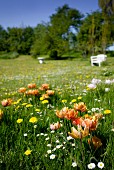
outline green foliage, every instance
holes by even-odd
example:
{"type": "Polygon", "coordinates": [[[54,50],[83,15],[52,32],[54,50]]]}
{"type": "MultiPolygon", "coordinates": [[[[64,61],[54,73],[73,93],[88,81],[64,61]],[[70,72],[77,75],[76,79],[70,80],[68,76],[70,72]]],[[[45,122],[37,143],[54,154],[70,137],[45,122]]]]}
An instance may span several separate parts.
{"type": "MultiPolygon", "coordinates": [[[[50,50],[54,49],[54,50],[58,51],[58,55],[60,56],[65,53],[68,52],[71,47],[71,40],[74,44],[74,37],[76,37],[75,33],[73,33],[72,31],[72,27],[75,31],[77,31],[82,22],[81,21],[81,20],[83,16],[78,10],[70,8],[69,7],[68,5],[62,5],[64,6],[60,7],[57,9],[55,14],[53,14],[50,18],[49,35],[51,42],[50,40],[49,44],[50,42],[49,47],[50,50]],[[72,32],[72,36],[71,33],[72,32]],[[53,40],[53,44],[52,42],[53,40]]],[[[73,44],[72,48],[75,48],[73,44]]]]}
{"type": "Polygon", "coordinates": [[[112,71],[109,69],[104,69],[102,73],[102,76],[104,76],[108,77],[114,74],[113,71],[112,71]]]}
{"type": "Polygon", "coordinates": [[[51,52],[50,50],[49,57],[53,59],[57,59],[58,57],[57,51],[56,50],[52,50],[51,52]]]}
{"type": "Polygon", "coordinates": [[[114,0],[104,0],[106,1],[102,0],[97,1],[99,2],[99,6],[103,11],[105,14],[109,16],[114,14],[114,0]]]}
{"type": "MultiPolygon", "coordinates": [[[[5,30],[0,24],[0,51],[14,52],[15,51],[21,54],[25,54],[32,55],[35,59],[39,55],[46,55],[54,52],[52,51],[57,51],[57,55],[60,57],[64,56],[64,54],[76,51],[82,52],[83,58],[86,58],[87,56],[94,55],[101,53],[106,53],[106,47],[113,43],[114,39],[114,27],[113,20],[114,22],[114,17],[113,13],[109,15],[107,15],[108,10],[113,12],[114,5],[113,0],[107,0],[104,2],[101,0],[99,0],[99,5],[103,11],[95,11],[85,16],[78,10],[70,7],[66,4],[62,6],[57,8],[54,13],[50,16],[50,21],[47,23],[41,23],[37,24],[37,26],[33,28],[29,26],[27,27],[18,27],[20,28],[15,27],[11,28],[9,27],[5,30]]],[[[113,56],[113,53],[110,55],[113,56]]],[[[77,55],[81,57],[81,55],[77,55]]]]}
{"type": "Polygon", "coordinates": [[[18,57],[19,57],[19,53],[15,52],[8,52],[10,53],[4,52],[0,52],[0,59],[14,59],[18,57]]]}

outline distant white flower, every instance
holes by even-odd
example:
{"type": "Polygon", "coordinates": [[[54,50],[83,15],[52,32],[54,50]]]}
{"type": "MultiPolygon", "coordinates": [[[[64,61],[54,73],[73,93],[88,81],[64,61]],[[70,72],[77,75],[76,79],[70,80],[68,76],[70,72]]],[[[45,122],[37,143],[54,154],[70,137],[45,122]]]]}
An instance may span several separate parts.
{"type": "Polygon", "coordinates": [[[49,140],[49,138],[48,136],[45,140],[47,140],[45,141],[49,140]]]}
{"type": "Polygon", "coordinates": [[[33,115],[33,113],[30,113],[30,115],[33,115]]]}
{"type": "Polygon", "coordinates": [[[53,131],[52,129],[51,133],[55,133],[54,129],[53,131]]]}
{"type": "Polygon", "coordinates": [[[56,148],[55,148],[51,151],[56,151],[56,148]]]}
{"type": "Polygon", "coordinates": [[[108,92],[110,89],[111,88],[105,88],[105,92],[108,92]]]}
{"type": "Polygon", "coordinates": [[[24,133],[25,138],[27,135],[27,133],[24,133]]]}
{"type": "Polygon", "coordinates": [[[51,147],[51,144],[47,144],[47,147],[51,147]]]}
{"type": "Polygon", "coordinates": [[[96,111],[96,108],[93,108],[91,109],[93,113],[94,112],[96,111]]]}
{"type": "Polygon", "coordinates": [[[68,141],[72,139],[74,139],[70,136],[68,136],[67,139],[68,141]]]}
{"type": "Polygon", "coordinates": [[[35,135],[38,137],[39,135],[40,134],[35,135]]]}
{"type": "Polygon", "coordinates": [[[56,140],[56,143],[59,143],[59,140],[56,140]]]}
{"type": "Polygon", "coordinates": [[[74,161],[72,164],[73,167],[76,167],[77,165],[76,161],[75,163],[74,161]]]}
{"type": "Polygon", "coordinates": [[[73,148],[75,145],[75,143],[72,143],[73,148]]]}
{"type": "Polygon", "coordinates": [[[101,102],[101,100],[98,100],[98,102],[101,102]]]}
{"type": "Polygon", "coordinates": [[[50,154],[50,159],[55,159],[55,156],[57,155],[53,154],[51,156],[50,154]]]}
{"type": "Polygon", "coordinates": [[[93,78],[91,82],[93,83],[91,84],[95,84],[95,85],[100,83],[101,81],[102,80],[93,78]]]}
{"type": "Polygon", "coordinates": [[[37,128],[37,125],[34,125],[34,128],[37,128]]]}
{"type": "Polygon", "coordinates": [[[111,131],[114,132],[114,128],[112,128],[111,131]]]}
{"type": "Polygon", "coordinates": [[[51,150],[47,150],[47,152],[49,155],[52,151],[51,150]]]}
{"type": "Polygon", "coordinates": [[[90,89],[95,89],[96,87],[96,85],[94,84],[88,84],[88,86],[86,86],[90,89]]]}
{"type": "Polygon", "coordinates": [[[93,108],[91,109],[93,113],[94,112],[101,110],[98,108],[93,108]]]}
{"type": "Polygon", "coordinates": [[[64,145],[57,145],[56,148],[58,149],[62,147],[64,145]]]}
{"type": "Polygon", "coordinates": [[[44,134],[44,136],[48,136],[48,134],[44,134]]]}
{"type": "Polygon", "coordinates": [[[87,93],[87,90],[85,89],[84,88],[83,93],[87,93]]]}
{"type": "Polygon", "coordinates": [[[43,133],[39,134],[42,136],[45,134],[43,133]]]}
{"type": "Polygon", "coordinates": [[[66,144],[66,142],[63,142],[63,144],[66,144]]]}
{"type": "Polygon", "coordinates": [[[93,163],[89,163],[91,164],[88,164],[88,169],[93,169],[97,166],[93,163]]]}
{"type": "Polygon", "coordinates": [[[105,81],[105,84],[111,84],[111,79],[110,81],[109,79],[105,81]]]}
{"type": "Polygon", "coordinates": [[[63,132],[59,133],[62,135],[63,135],[63,132]]]}
{"type": "Polygon", "coordinates": [[[98,162],[97,166],[101,169],[104,168],[104,163],[102,162],[98,162]]]}

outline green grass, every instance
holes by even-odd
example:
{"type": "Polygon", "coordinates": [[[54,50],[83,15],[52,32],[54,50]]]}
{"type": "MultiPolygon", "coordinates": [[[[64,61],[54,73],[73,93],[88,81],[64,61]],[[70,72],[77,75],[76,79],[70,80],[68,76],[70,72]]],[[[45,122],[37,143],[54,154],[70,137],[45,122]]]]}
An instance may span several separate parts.
{"type": "MultiPolygon", "coordinates": [[[[95,163],[96,167],[94,170],[101,169],[97,167],[98,162],[103,162],[105,170],[114,170],[114,159],[113,155],[114,151],[114,116],[113,112],[114,106],[114,99],[113,95],[114,83],[114,58],[107,58],[107,62],[100,67],[96,66],[92,67],[89,59],[85,60],[85,59],[59,60],[45,60],[45,64],[39,64],[38,60],[34,59],[30,56],[19,56],[21,57],[11,60],[0,60],[0,80],[1,78],[0,87],[0,101],[2,101],[9,98],[13,100],[12,105],[4,107],[0,102],[0,108],[4,115],[0,117],[0,169],[5,170],[14,169],[19,170],[23,169],[24,170],[70,170],[74,169],[79,170],[86,170],[89,163],[95,163]],[[74,109],[74,104],[73,99],[76,99],[75,103],[84,102],[87,107],[87,111],[83,112],[78,112],[78,116],[84,117],[85,113],[93,117],[94,112],[103,114],[103,118],[99,119],[97,128],[84,138],[80,139],[74,139],[68,140],[68,132],[71,132],[71,127],[73,127],[72,120],[63,119],[56,117],[56,110],[60,110],[66,107],[69,109],[74,109]],[[27,92],[29,89],[27,84],[34,83],[39,92],[39,96],[28,95],[18,92],[19,88],[25,87],[27,92]],[[41,97],[47,91],[38,89],[43,85],[41,84],[49,84],[49,88],[55,92],[53,96],[49,96],[48,101],[48,103],[42,102],[41,97]],[[98,137],[101,141],[103,145],[95,149],[93,144],[89,145],[87,140],[90,139],[94,136],[98,137]],[[93,78],[102,80],[101,81],[94,90],[86,88],[89,83],[90,85],[93,78]],[[58,120],[62,125],[60,129],[53,131],[50,128],[50,124],[55,124],[58,120]],[[33,116],[38,120],[34,123],[29,122],[33,116]],[[31,150],[30,156],[25,155],[25,151],[29,149],[31,150]],[[104,110],[108,110],[112,113],[104,114],[104,110]],[[52,154],[56,155],[54,159],[49,159],[52,154]],[[17,123],[17,119],[22,119],[22,123],[17,123]],[[76,167],[71,166],[73,162],[77,163],[76,167]],[[105,83],[109,81],[109,85],[105,83]]],[[[73,126],[77,129],[77,125],[73,126]]]]}

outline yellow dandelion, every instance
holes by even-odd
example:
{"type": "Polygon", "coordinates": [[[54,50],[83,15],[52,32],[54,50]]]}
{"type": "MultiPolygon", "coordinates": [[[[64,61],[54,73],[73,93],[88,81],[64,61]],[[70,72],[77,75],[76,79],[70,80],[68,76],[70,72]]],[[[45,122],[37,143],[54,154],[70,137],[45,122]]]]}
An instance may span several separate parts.
{"type": "Polygon", "coordinates": [[[40,97],[40,101],[44,100],[44,97],[40,97]]]}
{"type": "Polygon", "coordinates": [[[64,99],[63,98],[62,103],[67,103],[67,101],[68,100],[64,99]]]}
{"type": "Polygon", "coordinates": [[[32,104],[28,104],[27,103],[26,108],[33,107],[33,105],[32,104]]]}
{"type": "Polygon", "coordinates": [[[32,117],[28,120],[30,121],[28,122],[35,123],[39,120],[35,117],[32,117]]]}
{"type": "Polygon", "coordinates": [[[110,114],[111,112],[111,110],[104,110],[104,114],[110,114]]]}
{"type": "Polygon", "coordinates": [[[18,110],[20,108],[19,104],[15,109],[16,110],[18,110]]]}
{"type": "Polygon", "coordinates": [[[17,100],[16,102],[13,102],[14,105],[18,104],[17,100]]]}
{"type": "Polygon", "coordinates": [[[27,105],[27,103],[22,103],[22,107],[23,106],[27,105]]]}
{"type": "Polygon", "coordinates": [[[79,95],[78,100],[81,100],[83,98],[80,96],[79,95]]]}
{"type": "Polygon", "coordinates": [[[18,103],[23,99],[21,98],[17,100],[18,103]]]}
{"type": "Polygon", "coordinates": [[[19,123],[19,124],[23,122],[23,119],[19,119],[18,118],[17,123],[19,123]]]}
{"type": "Polygon", "coordinates": [[[42,103],[43,104],[49,103],[49,101],[47,100],[43,100],[42,103]]]}
{"type": "Polygon", "coordinates": [[[31,154],[32,150],[28,149],[29,150],[26,150],[24,154],[27,155],[27,156],[31,154]]]}
{"type": "Polygon", "coordinates": [[[75,103],[76,101],[76,99],[72,99],[72,101],[70,102],[75,103]]]}
{"type": "Polygon", "coordinates": [[[35,109],[36,112],[40,112],[40,109],[35,109]]]}

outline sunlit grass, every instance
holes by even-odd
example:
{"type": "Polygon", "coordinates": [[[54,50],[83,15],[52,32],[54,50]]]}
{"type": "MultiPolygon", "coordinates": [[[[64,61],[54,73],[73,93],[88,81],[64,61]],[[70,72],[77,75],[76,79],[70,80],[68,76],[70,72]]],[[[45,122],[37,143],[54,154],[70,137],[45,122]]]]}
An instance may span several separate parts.
{"type": "Polygon", "coordinates": [[[110,170],[114,169],[114,162],[113,158],[114,148],[114,116],[113,112],[114,104],[113,92],[114,86],[114,58],[107,58],[107,66],[97,67],[91,67],[89,59],[86,60],[82,59],[66,60],[56,61],[46,60],[44,64],[39,64],[38,61],[29,56],[22,56],[13,60],[0,60],[1,65],[0,70],[0,76],[1,80],[0,85],[0,129],[0,169],[25,169],[42,170],[40,169],[53,170],[65,170],[76,169],[85,170],[92,167],[98,169],[102,168],[110,170]],[[79,132],[72,136],[71,128],[74,127],[79,132]],[[76,124],[82,121],[83,130],[76,124]],[[89,131],[82,131],[85,129],[84,125],[89,126],[89,131]],[[91,120],[95,123],[91,125],[91,120]],[[74,119],[74,114],[76,119],[74,119]]]}

